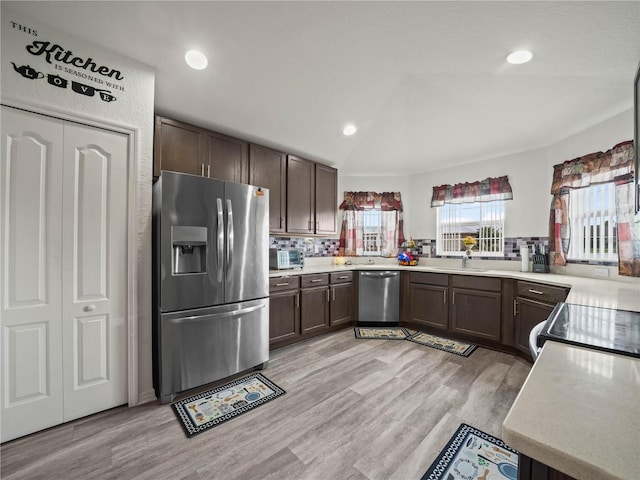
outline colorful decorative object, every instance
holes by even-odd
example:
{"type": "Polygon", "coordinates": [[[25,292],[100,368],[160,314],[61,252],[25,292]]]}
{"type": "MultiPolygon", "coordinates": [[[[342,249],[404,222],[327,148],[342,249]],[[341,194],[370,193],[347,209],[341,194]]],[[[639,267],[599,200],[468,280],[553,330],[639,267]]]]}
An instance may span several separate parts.
{"type": "Polygon", "coordinates": [[[518,452],[509,447],[501,440],[466,424],[462,423],[424,475],[420,480],[485,480],[489,479],[498,480],[518,480],[518,452]]]}
{"type": "Polygon", "coordinates": [[[187,437],[191,437],[231,419],[286,393],[286,392],[258,372],[219,387],[185,399],[172,404],[174,411],[181,423],[187,437]]]}
{"type": "Polygon", "coordinates": [[[499,200],[509,200],[513,199],[512,189],[507,176],[501,176],[503,177],[489,178],[479,181],[459,183],[454,185],[447,184],[433,187],[431,207],[437,207],[442,206],[447,203],[456,204],[494,201],[499,200]]]}

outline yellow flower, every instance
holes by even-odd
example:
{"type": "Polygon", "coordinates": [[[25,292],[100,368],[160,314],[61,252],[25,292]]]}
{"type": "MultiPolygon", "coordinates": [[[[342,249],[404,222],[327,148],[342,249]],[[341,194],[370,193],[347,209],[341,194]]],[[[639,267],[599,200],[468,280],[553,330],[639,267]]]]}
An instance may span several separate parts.
{"type": "Polygon", "coordinates": [[[477,240],[474,237],[470,236],[466,236],[462,241],[465,247],[473,246],[477,244],[477,240]]]}

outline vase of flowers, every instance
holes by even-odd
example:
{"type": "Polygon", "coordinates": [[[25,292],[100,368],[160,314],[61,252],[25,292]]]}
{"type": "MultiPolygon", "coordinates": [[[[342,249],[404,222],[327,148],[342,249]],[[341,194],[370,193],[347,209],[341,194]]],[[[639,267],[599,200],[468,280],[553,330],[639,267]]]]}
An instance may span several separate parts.
{"type": "Polygon", "coordinates": [[[467,256],[471,256],[471,251],[477,244],[477,239],[471,236],[466,236],[468,237],[463,238],[462,242],[465,248],[465,252],[467,256]]]}

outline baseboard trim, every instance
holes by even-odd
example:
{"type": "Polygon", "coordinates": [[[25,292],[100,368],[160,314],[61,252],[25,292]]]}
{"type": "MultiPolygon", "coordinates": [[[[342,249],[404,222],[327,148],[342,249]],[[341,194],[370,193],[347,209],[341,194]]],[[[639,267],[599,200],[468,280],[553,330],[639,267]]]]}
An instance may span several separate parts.
{"type": "Polygon", "coordinates": [[[155,394],[155,390],[154,389],[150,389],[143,392],[139,392],[138,397],[138,405],[142,405],[143,404],[152,402],[157,401],[157,398],[155,394]]]}

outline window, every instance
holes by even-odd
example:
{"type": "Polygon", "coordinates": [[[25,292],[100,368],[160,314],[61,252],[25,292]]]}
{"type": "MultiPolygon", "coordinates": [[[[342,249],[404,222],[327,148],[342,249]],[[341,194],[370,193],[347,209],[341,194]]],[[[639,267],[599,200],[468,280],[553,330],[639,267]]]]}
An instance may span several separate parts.
{"type": "Polygon", "coordinates": [[[381,256],[381,247],[382,241],[381,237],[382,231],[382,220],[381,211],[378,209],[363,211],[363,255],[368,256],[381,256]]]}
{"type": "Polygon", "coordinates": [[[465,248],[462,241],[464,237],[471,236],[477,240],[477,244],[472,250],[483,256],[504,256],[504,200],[489,202],[457,203],[458,204],[448,203],[438,207],[437,218],[437,255],[463,255],[465,248]]]}
{"type": "Polygon", "coordinates": [[[569,196],[569,220],[570,236],[569,251],[567,255],[567,259],[580,260],[617,261],[617,227],[615,193],[615,184],[611,182],[571,190],[569,196]]]}

